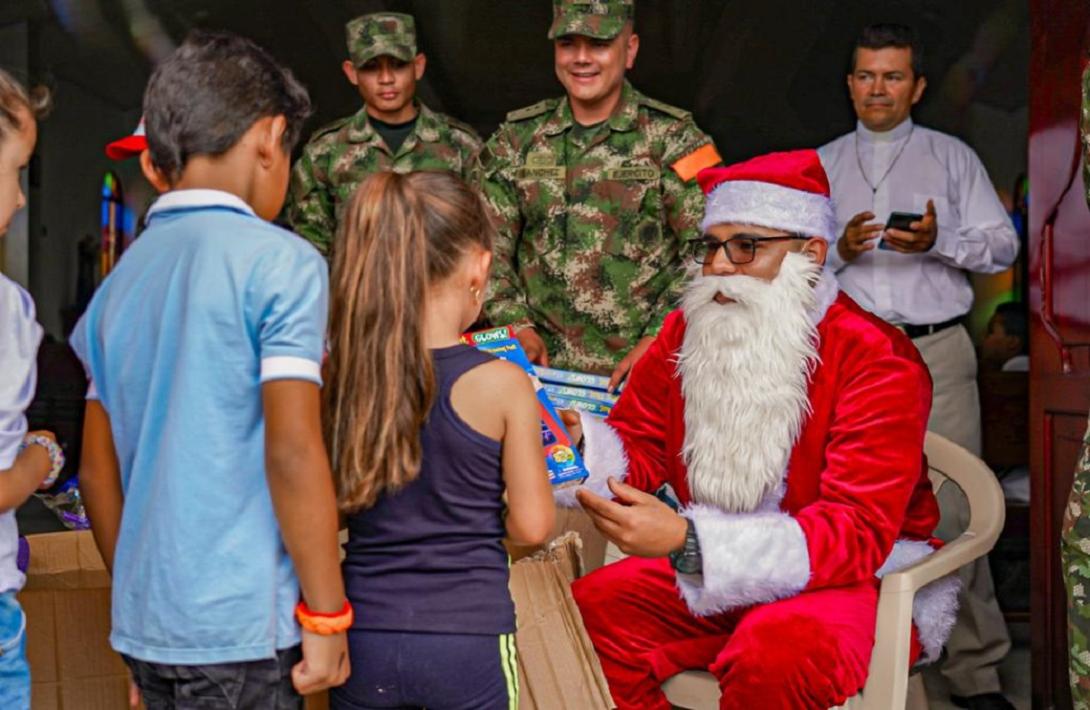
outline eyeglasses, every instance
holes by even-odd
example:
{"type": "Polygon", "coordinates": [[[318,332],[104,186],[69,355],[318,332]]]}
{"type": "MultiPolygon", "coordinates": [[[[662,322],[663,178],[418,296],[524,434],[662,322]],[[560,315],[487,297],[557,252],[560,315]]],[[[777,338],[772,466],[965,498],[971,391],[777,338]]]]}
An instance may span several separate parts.
{"type": "Polygon", "coordinates": [[[710,264],[720,248],[725,248],[726,256],[733,265],[742,265],[752,262],[756,255],[758,244],[762,242],[772,242],[788,240],[808,240],[808,237],[796,234],[769,237],[750,234],[737,234],[728,240],[721,241],[707,235],[700,238],[692,239],[687,242],[690,254],[694,261],[700,265],[710,264]]]}

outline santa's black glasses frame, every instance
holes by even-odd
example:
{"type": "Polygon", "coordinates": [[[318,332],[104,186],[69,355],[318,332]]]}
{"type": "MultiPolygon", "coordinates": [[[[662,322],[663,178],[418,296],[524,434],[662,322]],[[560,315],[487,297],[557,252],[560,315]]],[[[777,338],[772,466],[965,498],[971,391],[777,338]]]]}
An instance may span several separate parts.
{"type": "Polygon", "coordinates": [[[742,265],[752,262],[755,257],[758,244],[762,242],[772,242],[790,240],[808,240],[809,237],[797,234],[791,234],[779,236],[764,236],[742,233],[736,235],[725,241],[718,240],[708,235],[698,238],[687,240],[691,258],[699,265],[705,265],[711,263],[719,249],[723,248],[729,261],[735,265],[742,265]]]}

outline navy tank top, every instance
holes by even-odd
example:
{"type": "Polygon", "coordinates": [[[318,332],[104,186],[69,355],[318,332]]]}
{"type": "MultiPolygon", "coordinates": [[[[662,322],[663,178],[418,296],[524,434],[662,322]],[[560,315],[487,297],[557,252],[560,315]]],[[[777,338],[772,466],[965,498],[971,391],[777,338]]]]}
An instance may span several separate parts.
{"type": "Polygon", "coordinates": [[[458,345],[431,351],[439,390],[422,432],[422,464],[419,476],[401,490],[381,495],[374,507],[348,516],[349,535],[343,569],[347,593],[355,609],[355,628],[365,629],[494,635],[515,632],[514,608],[509,591],[509,559],[502,542],[505,532],[500,442],[479,433],[462,420],[452,407],[450,396],[453,385],[467,371],[496,358],[469,345],[458,345]]]}

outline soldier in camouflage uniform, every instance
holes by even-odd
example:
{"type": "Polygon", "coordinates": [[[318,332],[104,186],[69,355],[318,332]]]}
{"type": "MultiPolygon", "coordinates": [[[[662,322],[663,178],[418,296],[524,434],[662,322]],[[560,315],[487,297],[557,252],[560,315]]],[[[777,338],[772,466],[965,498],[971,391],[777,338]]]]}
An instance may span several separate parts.
{"type": "MultiPolygon", "coordinates": [[[[1090,424],[1088,424],[1063,521],[1061,535],[1061,556],[1068,601],[1069,670],[1074,710],[1090,710],[1090,424]]],[[[1083,154],[1083,177],[1087,203],[1090,208],[1090,66],[1082,77],[1082,100],[1080,135],[1083,154]]]]}
{"type": "Polygon", "coordinates": [[[345,26],[349,56],[342,66],[347,78],[358,89],[366,105],[357,113],[315,131],[294,168],[285,217],[295,231],[313,243],[327,258],[341,213],[360,182],[371,173],[388,170],[403,173],[419,170],[448,170],[466,178],[482,143],[472,127],[428,108],[415,98],[415,86],[425,70],[425,56],[417,51],[414,19],[402,13],[375,13],[354,19],[345,26]],[[400,140],[400,145],[389,146],[384,134],[400,140]]]}
{"type": "Polygon", "coordinates": [[[495,324],[513,324],[525,349],[534,361],[573,369],[613,374],[618,380],[657,333],[666,313],[676,306],[684,273],[682,253],[685,240],[699,236],[704,196],[693,178],[700,169],[720,162],[711,139],[697,127],[689,113],[644,96],[623,79],[634,60],[639,41],[632,29],[632,0],[555,0],[550,38],[555,39],[556,72],[568,95],[511,112],[482,150],[479,169],[482,189],[498,227],[493,289],[486,313],[495,324]]]}

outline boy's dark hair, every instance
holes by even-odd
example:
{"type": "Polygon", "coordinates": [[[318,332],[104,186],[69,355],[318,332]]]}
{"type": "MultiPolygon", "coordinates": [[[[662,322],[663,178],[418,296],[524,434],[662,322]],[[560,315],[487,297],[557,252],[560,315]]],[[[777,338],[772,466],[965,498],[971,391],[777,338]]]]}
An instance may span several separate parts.
{"type": "Polygon", "coordinates": [[[150,155],[153,163],[171,180],[177,179],[191,157],[197,155],[221,155],[233,147],[254,122],[265,117],[283,115],[287,122],[283,145],[289,153],[299,138],[303,124],[311,112],[311,104],[306,89],[266,51],[250,40],[227,32],[194,31],[171,56],[157,67],[151,77],[144,98],[144,111],[150,155]]]}
{"type": "Polygon", "coordinates": [[[1016,336],[1021,340],[1020,352],[1028,354],[1028,329],[1026,308],[1022,302],[1013,301],[1000,304],[996,307],[995,313],[1002,321],[1004,333],[1009,336],[1016,336]]]}
{"type": "Polygon", "coordinates": [[[894,23],[878,23],[865,26],[856,40],[852,53],[850,71],[854,71],[855,67],[857,52],[860,48],[875,50],[890,48],[908,48],[911,52],[911,61],[914,78],[918,79],[925,75],[922,46],[917,34],[914,29],[906,25],[894,23]]]}

